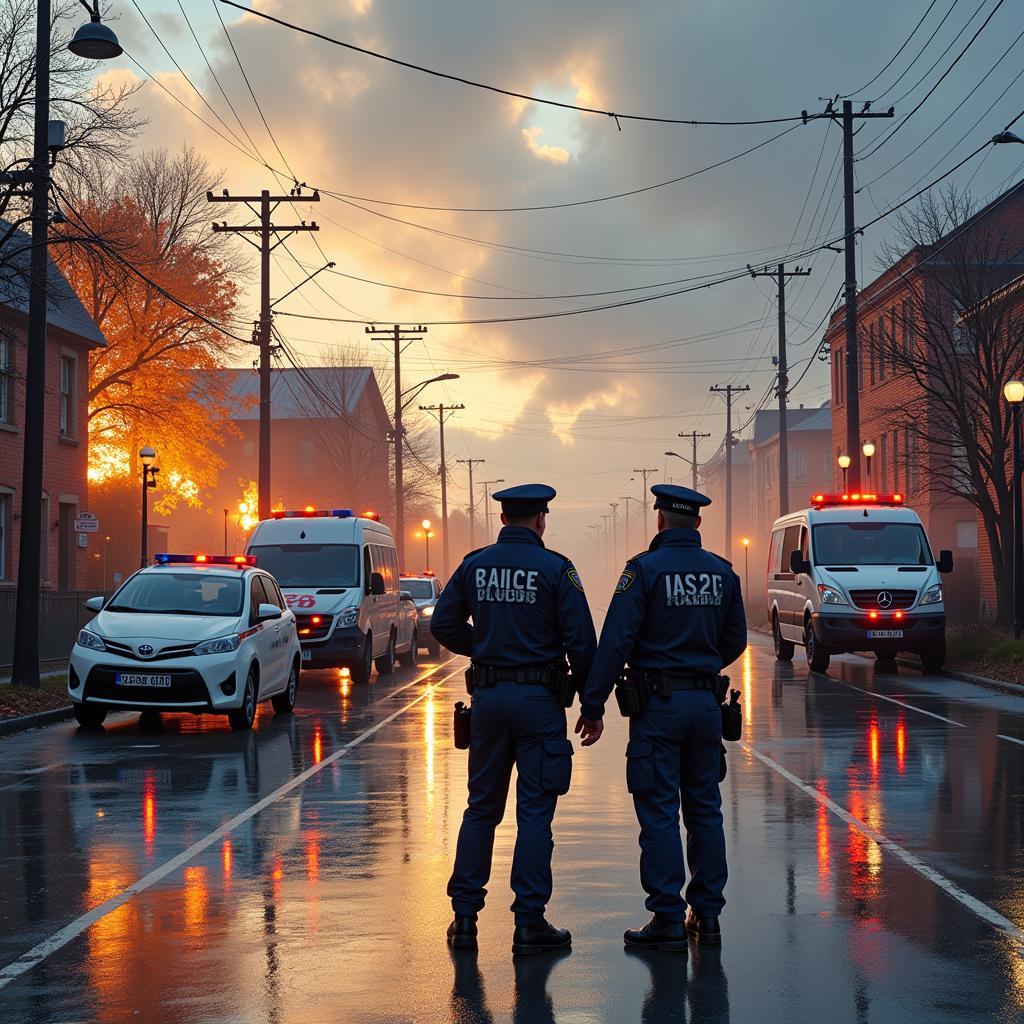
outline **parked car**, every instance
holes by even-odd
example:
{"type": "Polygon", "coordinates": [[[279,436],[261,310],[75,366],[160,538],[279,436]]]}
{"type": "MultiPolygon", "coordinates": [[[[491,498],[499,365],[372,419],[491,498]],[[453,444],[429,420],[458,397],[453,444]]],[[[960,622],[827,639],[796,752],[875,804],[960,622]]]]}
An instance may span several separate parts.
{"type": "Polygon", "coordinates": [[[440,656],[441,649],[440,645],[430,632],[430,620],[441,592],[441,584],[433,573],[417,574],[402,574],[401,581],[402,590],[410,592],[415,602],[418,614],[420,644],[426,648],[430,657],[435,659],[440,656]]]}
{"type": "Polygon", "coordinates": [[[233,729],[250,729],[258,702],[270,698],[277,713],[289,713],[295,705],[300,673],[300,654],[295,620],[275,580],[246,556],[157,554],[155,563],[133,574],[106,602],[101,596],[85,602],[97,614],[79,634],[69,660],[68,691],[79,724],[100,725],[110,710],[179,711],[226,713],[233,729]]]}

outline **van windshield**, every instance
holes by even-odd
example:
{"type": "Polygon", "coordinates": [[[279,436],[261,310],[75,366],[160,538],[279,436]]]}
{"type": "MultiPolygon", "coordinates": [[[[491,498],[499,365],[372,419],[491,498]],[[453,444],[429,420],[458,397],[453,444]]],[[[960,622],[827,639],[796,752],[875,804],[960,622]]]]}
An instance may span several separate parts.
{"type": "Polygon", "coordinates": [[[817,565],[931,565],[933,561],[924,530],[919,524],[872,521],[819,524],[813,527],[813,559],[817,565]]]}
{"type": "Polygon", "coordinates": [[[360,584],[360,563],[358,546],[349,544],[302,544],[255,545],[248,548],[248,553],[256,556],[259,567],[273,575],[282,588],[353,588],[360,584]]]}

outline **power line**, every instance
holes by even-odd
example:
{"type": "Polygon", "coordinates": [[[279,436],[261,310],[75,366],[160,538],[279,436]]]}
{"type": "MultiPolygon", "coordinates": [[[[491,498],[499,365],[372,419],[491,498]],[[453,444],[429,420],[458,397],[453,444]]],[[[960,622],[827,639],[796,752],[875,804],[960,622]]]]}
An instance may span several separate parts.
{"type": "Polygon", "coordinates": [[[747,120],[720,120],[675,118],[610,111],[540,97],[480,82],[450,73],[420,65],[365,48],[287,21],[231,0],[219,0],[219,2],[301,34],[398,66],[424,74],[493,93],[557,108],[609,117],[617,122],[624,120],[640,122],[700,126],[743,126],[794,122],[800,118],[781,117],[747,120]]]}

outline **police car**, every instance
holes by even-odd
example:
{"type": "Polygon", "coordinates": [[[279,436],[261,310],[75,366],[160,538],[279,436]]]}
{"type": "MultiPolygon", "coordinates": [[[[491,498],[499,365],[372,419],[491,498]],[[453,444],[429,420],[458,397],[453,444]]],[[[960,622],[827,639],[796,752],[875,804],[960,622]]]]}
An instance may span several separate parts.
{"type": "Polygon", "coordinates": [[[270,698],[276,713],[289,713],[295,705],[301,658],[294,614],[290,611],[273,576],[256,568],[256,558],[248,555],[157,554],[154,564],[134,573],[106,603],[102,597],[91,598],[85,605],[99,614],[80,632],[70,655],[67,690],[80,725],[101,725],[109,710],[179,711],[226,713],[233,729],[251,728],[259,701],[270,698]]]}
{"type": "Polygon", "coordinates": [[[442,588],[436,576],[429,571],[422,574],[402,574],[400,580],[401,592],[410,594],[416,606],[419,629],[418,633],[421,645],[426,647],[431,658],[439,658],[441,646],[431,633],[429,628],[431,619],[442,588]]]}

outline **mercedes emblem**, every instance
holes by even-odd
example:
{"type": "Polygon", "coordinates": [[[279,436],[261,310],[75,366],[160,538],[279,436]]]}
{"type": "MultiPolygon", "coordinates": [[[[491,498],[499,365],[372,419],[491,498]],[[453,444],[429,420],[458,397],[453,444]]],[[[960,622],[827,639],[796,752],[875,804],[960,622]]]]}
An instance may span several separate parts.
{"type": "Polygon", "coordinates": [[[894,599],[892,594],[888,591],[883,590],[878,593],[876,598],[879,609],[887,609],[891,607],[894,599]]]}

